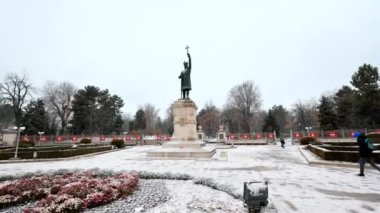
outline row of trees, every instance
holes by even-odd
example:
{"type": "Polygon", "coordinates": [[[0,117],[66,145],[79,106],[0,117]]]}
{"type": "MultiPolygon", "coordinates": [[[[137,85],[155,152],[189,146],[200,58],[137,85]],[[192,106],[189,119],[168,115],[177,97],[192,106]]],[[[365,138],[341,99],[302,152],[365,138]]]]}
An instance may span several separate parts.
{"type": "Polygon", "coordinates": [[[107,89],[101,91],[98,87],[92,86],[87,86],[83,89],[77,89],[71,83],[65,82],[57,84],[53,82],[47,82],[42,90],[42,96],[36,99],[31,96],[35,91],[25,74],[21,75],[11,73],[7,75],[0,85],[0,92],[1,98],[0,107],[1,111],[0,116],[0,124],[4,127],[11,123],[18,127],[22,126],[26,127],[25,134],[36,134],[43,131],[47,134],[53,134],[58,131],[64,135],[68,132],[76,134],[90,134],[94,133],[103,134],[108,134],[112,132],[121,132],[124,121],[123,122],[121,109],[124,105],[123,101],[119,96],[110,94],[107,89]]]}
{"type": "MultiPolygon", "coordinates": [[[[371,128],[380,126],[380,94],[378,69],[365,63],[352,75],[351,86],[344,86],[332,95],[322,95],[319,102],[312,99],[308,101],[298,101],[291,108],[287,109],[281,105],[275,105],[267,111],[262,109],[262,102],[260,90],[252,81],[247,81],[232,87],[227,96],[227,100],[222,110],[209,101],[197,114],[197,121],[207,136],[216,136],[220,124],[225,125],[230,132],[252,133],[257,132],[269,132],[276,131],[278,135],[282,132],[286,132],[290,130],[303,130],[307,127],[318,128],[325,130],[343,128],[371,128]]],[[[173,119],[170,107],[166,110],[166,116],[163,120],[158,114],[159,110],[154,105],[149,103],[140,107],[133,117],[128,114],[122,115],[121,109],[125,104],[119,96],[110,94],[107,89],[103,90],[95,86],[87,86],[82,89],[77,89],[71,84],[67,82],[60,83],[48,82],[43,88],[41,98],[33,99],[30,95],[34,90],[25,75],[9,74],[0,85],[0,124],[14,121],[15,126],[26,125],[28,134],[34,134],[38,131],[53,133],[59,130],[63,133],[86,134],[108,134],[112,132],[132,131],[149,134],[157,133],[164,134],[173,133],[173,119]]]]}
{"type": "Polygon", "coordinates": [[[320,105],[318,106],[320,127],[322,129],[353,128],[360,128],[364,127],[373,128],[380,126],[380,91],[379,84],[380,80],[377,66],[376,68],[368,64],[364,64],[363,66],[359,67],[358,71],[353,74],[351,80],[351,86],[345,85],[334,94],[329,96],[322,96],[320,100],[320,105]]]}
{"type": "Polygon", "coordinates": [[[365,63],[352,75],[351,82],[351,86],[344,86],[332,95],[328,96],[322,95],[319,102],[312,99],[308,101],[298,101],[289,110],[280,105],[275,105],[267,111],[262,111],[261,106],[260,92],[253,82],[245,82],[232,88],[229,93],[227,101],[222,111],[209,102],[198,114],[198,121],[203,127],[203,129],[208,136],[215,136],[218,130],[218,124],[225,124],[230,132],[244,132],[248,133],[257,132],[269,132],[276,131],[278,136],[282,132],[287,132],[291,130],[301,131],[308,127],[316,129],[330,130],[344,128],[348,129],[361,128],[375,128],[380,126],[380,93],[378,68],[365,63]]]}

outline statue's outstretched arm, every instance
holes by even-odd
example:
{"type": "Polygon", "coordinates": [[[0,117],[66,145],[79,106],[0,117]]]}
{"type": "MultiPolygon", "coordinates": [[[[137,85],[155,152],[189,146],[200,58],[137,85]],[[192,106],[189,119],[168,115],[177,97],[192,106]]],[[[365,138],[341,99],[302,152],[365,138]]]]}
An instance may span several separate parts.
{"type": "Polygon", "coordinates": [[[191,69],[192,63],[191,62],[191,58],[189,53],[187,53],[189,60],[189,69],[191,69]]]}

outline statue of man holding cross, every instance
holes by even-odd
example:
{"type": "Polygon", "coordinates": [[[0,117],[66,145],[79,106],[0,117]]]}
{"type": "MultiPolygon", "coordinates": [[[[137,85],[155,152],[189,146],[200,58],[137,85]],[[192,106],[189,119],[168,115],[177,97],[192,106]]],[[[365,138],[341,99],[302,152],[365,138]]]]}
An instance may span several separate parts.
{"type": "Polygon", "coordinates": [[[189,92],[191,89],[191,81],[190,77],[191,71],[191,59],[190,55],[188,51],[189,47],[187,46],[186,45],[187,55],[189,60],[187,61],[189,62],[184,61],[184,69],[181,73],[179,77],[181,80],[181,99],[189,99],[189,92]]]}

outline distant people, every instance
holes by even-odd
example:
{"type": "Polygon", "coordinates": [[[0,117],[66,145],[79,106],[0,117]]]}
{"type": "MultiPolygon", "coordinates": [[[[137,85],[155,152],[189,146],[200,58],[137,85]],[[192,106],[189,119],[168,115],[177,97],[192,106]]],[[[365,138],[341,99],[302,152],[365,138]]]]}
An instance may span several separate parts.
{"type": "Polygon", "coordinates": [[[282,149],[283,148],[285,148],[285,143],[284,139],[281,138],[280,141],[282,149]]]}
{"type": "Polygon", "coordinates": [[[374,148],[372,142],[364,133],[360,132],[355,132],[354,135],[357,139],[357,142],[359,146],[359,153],[360,157],[359,159],[360,169],[360,173],[356,175],[359,176],[365,176],[364,171],[364,167],[366,162],[368,162],[368,163],[379,171],[380,171],[380,168],[375,164],[374,159],[372,156],[372,153],[374,148]]]}

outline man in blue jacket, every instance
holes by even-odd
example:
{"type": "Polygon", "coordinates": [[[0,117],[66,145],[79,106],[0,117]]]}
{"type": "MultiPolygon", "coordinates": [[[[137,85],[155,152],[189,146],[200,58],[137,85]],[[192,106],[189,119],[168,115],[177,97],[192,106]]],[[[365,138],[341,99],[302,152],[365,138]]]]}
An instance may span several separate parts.
{"type": "Polygon", "coordinates": [[[370,165],[377,169],[379,172],[380,170],[380,168],[376,165],[372,156],[373,148],[373,146],[369,138],[363,133],[359,132],[355,132],[354,136],[357,137],[357,142],[359,146],[359,153],[360,157],[359,161],[360,167],[360,173],[356,175],[361,176],[365,176],[364,173],[364,167],[366,162],[370,163],[370,165]]]}

